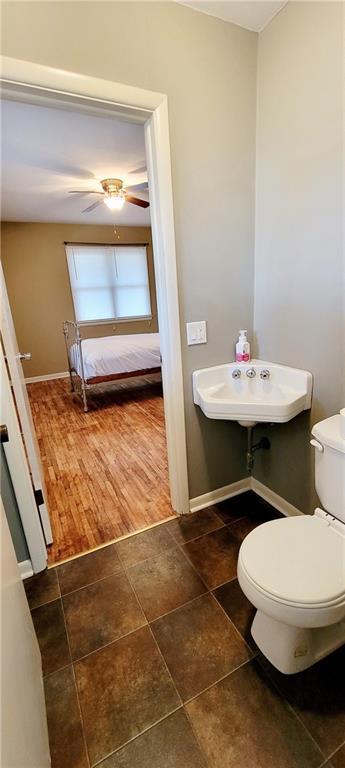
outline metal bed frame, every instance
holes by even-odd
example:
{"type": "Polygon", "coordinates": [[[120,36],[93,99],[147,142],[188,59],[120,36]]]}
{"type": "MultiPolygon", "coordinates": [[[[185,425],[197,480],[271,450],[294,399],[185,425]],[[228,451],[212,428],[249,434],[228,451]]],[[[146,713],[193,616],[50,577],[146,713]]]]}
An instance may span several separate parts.
{"type": "MultiPolygon", "coordinates": [[[[79,323],[75,321],[66,321],[63,322],[63,334],[64,334],[71,388],[71,392],[78,395],[82,400],[84,412],[88,412],[87,391],[91,388],[98,385],[124,379],[158,373],[161,371],[161,366],[152,368],[120,373],[111,375],[99,376],[87,379],[85,376],[84,361],[83,362],[81,327],[79,323]],[[77,345],[78,354],[80,365],[81,376],[71,363],[70,350],[73,344],[77,345]]],[[[88,325],[93,326],[95,323],[83,323],[82,326],[88,325]]]]}

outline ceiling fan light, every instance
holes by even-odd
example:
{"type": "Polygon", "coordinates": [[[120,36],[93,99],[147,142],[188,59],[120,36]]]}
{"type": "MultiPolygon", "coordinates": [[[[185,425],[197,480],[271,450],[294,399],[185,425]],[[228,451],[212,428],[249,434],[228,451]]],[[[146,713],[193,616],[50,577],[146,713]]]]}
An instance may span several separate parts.
{"type": "Polygon", "coordinates": [[[106,195],[104,199],[104,201],[107,206],[110,210],[118,210],[122,209],[123,206],[125,201],[125,198],[123,194],[114,194],[110,195],[106,195]]]}

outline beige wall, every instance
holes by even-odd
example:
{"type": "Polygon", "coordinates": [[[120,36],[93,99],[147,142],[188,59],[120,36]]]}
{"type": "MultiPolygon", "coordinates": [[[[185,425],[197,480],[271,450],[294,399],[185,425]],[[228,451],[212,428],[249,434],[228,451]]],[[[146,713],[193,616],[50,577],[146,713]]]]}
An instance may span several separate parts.
{"type": "Polygon", "coordinates": [[[259,357],[311,370],[314,377],[314,394],[312,414],[306,413],[289,423],[266,430],[272,441],[272,450],[256,458],[256,477],[303,510],[310,512],[314,507],[313,467],[314,459],[309,442],[311,424],[335,413],[345,404],[344,373],[345,344],[343,214],[342,184],[344,164],[342,141],[344,136],[343,108],[344,5],[334,2],[290,2],[259,36],[258,67],[255,292],[255,329],[259,357]]]}
{"type": "Polygon", "coordinates": [[[174,205],[182,334],[183,363],[186,399],[186,418],[190,492],[192,497],[245,476],[245,432],[238,425],[207,420],[192,403],[191,376],[193,369],[227,361],[232,358],[238,327],[252,328],[253,292],[256,63],[257,35],[253,33],[174,3],[112,2],[8,2],[2,6],[3,38],[2,54],[83,73],[168,94],[174,205]],[[185,338],[185,321],[207,319],[208,344],[187,348],[185,338]]]}
{"type": "MultiPolygon", "coordinates": [[[[1,229],[1,256],[20,350],[32,352],[32,360],[23,364],[24,372],[27,377],[66,371],[68,367],[62,327],[63,320],[74,320],[74,312],[64,242],[114,243],[113,226],[29,223],[3,223],[1,229]]],[[[112,334],[152,332],[158,330],[151,232],[150,227],[117,227],[119,239],[115,242],[125,244],[148,244],[147,250],[152,312],[152,321],[140,321],[87,327],[82,336],[102,336],[112,334]]]]}

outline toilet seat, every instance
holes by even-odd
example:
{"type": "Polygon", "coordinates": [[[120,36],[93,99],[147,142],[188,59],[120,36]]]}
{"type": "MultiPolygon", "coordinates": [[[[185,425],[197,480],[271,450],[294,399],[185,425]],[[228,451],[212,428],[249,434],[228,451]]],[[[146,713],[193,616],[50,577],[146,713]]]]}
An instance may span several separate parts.
{"type": "Polygon", "coordinates": [[[271,521],[255,528],[243,541],[239,555],[239,568],[251,589],[261,594],[264,599],[293,608],[321,610],[345,605],[345,527],[333,526],[326,516],[320,517],[316,514],[312,516],[305,515],[271,521]]]}

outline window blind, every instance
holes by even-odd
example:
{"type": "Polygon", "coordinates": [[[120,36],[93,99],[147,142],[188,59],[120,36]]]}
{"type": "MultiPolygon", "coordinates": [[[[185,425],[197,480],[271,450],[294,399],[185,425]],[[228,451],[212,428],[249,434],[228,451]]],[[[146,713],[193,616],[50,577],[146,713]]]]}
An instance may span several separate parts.
{"type": "Polygon", "coordinates": [[[146,246],[136,246],[76,245],[66,245],[66,252],[76,320],[80,322],[92,322],[122,319],[134,320],[140,318],[151,317],[151,308],[146,246]]]}

